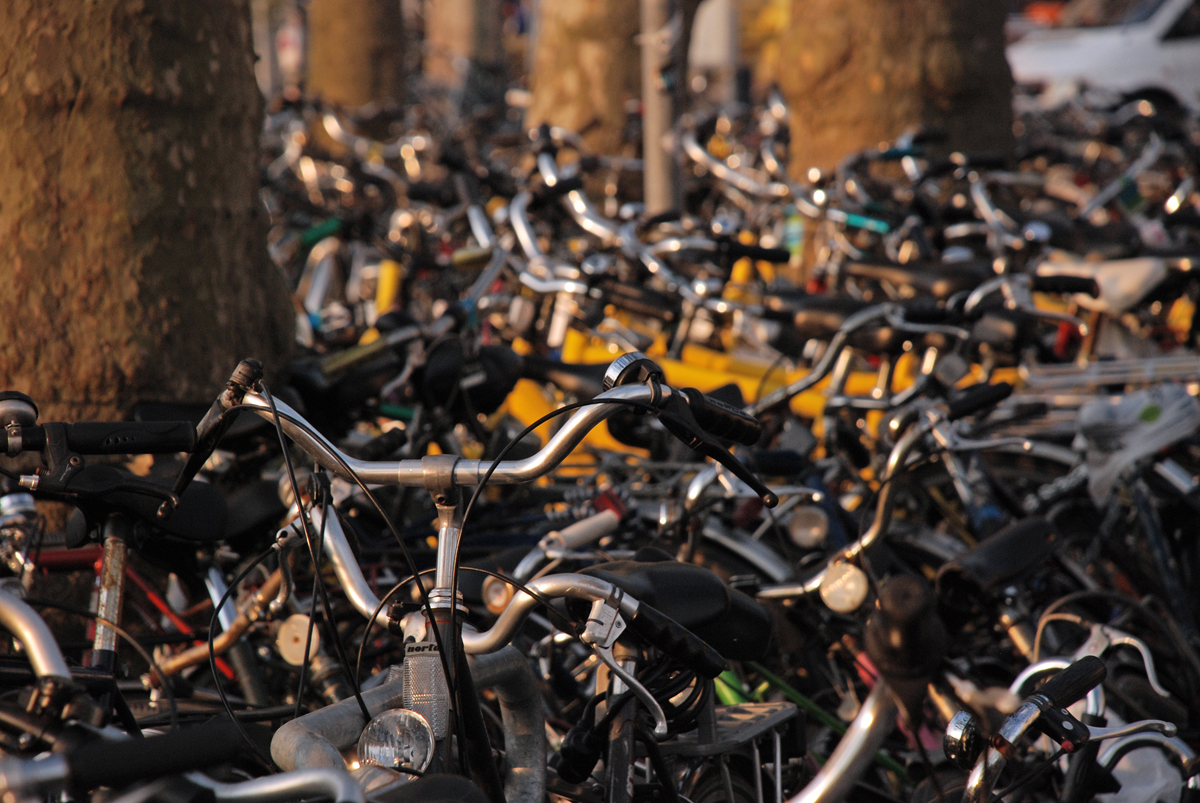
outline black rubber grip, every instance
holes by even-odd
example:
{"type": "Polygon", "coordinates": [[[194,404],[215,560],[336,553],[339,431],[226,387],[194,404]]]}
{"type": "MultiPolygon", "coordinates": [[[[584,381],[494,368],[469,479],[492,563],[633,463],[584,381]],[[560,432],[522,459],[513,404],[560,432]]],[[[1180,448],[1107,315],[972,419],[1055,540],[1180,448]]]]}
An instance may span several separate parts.
{"type": "Polygon", "coordinates": [[[997,404],[1012,394],[1014,388],[1010,383],[1002,382],[993,384],[977,384],[966,389],[956,398],[949,402],[948,420],[953,421],[997,404]]]}
{"type": "Polygon", "coordinates": [[[84,422],[67,425],[67,442],[70,449],[81,454],[166,454],[192,451],[196,442],[196,430],[191,422],[184,421],[168,422],[84,422]]]}
{"type": "Polygon", "coordinates": [[[535,209],[545,205],[575,190],[583,189],[583,178],[579,175],[574,175],[560,180],[553,186],[542,185],[533,191],[529,209],[535,209]]]}
{"type": "Polygon", "coordinates": [[[1107,669],[1103,661],[1095,656],[1090,655],[1082,658],[1061,671],[1037,689],[1037,693],[1042,695],[1056,708],[1066,708],[1086,696],[1089,691],[1103,682],[1107,674],[1107,669]]]}
{"type": "Polygon", "coordinates": [[[727,240],[722,243],[721,250],[734,259],[747,258],[757,261],[763,261],[781,264],[789,262],[792,256],[789,250],[782,248],[767,248],[755,245],[746,245],[734,240],[727,240]]]}
{"type": "Polygon", "coordinates": [[[951,309],[926,302],[913,305],[905,308],[904,317],[907,322],[918,324],[940,324],[955,321],[961,317],[957,312],[951,309]]]}
{"type": "Polygon", "coordinates": [[[673,620],[650,606],[642,602],[630,626],[649,643],[687,665],[701,675],[708,678],[715,678],[728,668],[726,660],[714,649],[701,639],[673,620]]]}
{"type": "MultiPolygon", "coordinates": [[[[193,451],[196,443],[196,428],[190,421],[164,421],[160,422],[85,422],[65,425],[67,446],[71,451],[87,455],[132,454],[168,454],[193,451]]],[[[46,446],[46,435],[42,426],[21,428],[22,451],[40,451],[46,446]]]]}
{"type": "Polygon", "coordinates": [[[91,742],[68,753],[67,757],[71,786],[78,791],[92,789],[101,786],[120,788],[136,781],[153,779],[206,768],[231,760],[244,750],[246,745],[234,723],[228,720],[213,720],[204,724],[172,732],[162,736],[133,740],[111,741],[103,740],[91,742]]]}
{"type": "Polygon", "coordinates": [[[1100,289],[1094,278],[1062,275],[1053,276],[1035,276],[1032,280],[1031,289],[1038,292],[1051,293],[1081,293],[1096,297],[1100,294],[1100,289]]]}
{"type": "Polygon", "coordinates": [[[681,392],[698,424],[709,434],[717,438],[748,446],[756,445],[762,436],[762,427],[760,422],[750,414],[708,396],[694,388],[683,388],[681,392]]]}

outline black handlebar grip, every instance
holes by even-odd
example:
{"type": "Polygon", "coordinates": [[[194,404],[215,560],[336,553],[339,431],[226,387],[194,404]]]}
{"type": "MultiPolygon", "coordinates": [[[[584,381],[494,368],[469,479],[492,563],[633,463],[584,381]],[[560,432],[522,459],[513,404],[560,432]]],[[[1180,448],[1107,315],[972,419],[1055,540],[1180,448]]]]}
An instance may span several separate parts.
{"type": "Polygon", "coordinates": [[[665,615],[645,603],[641,603],[630,625],[636,632],[653,645],[689,666],[704,677],[715,678],[728,668],[728,664],[718,652],[697,636],[665,615]]]}
{"type": "Polygon", "coordinates": [[[992,384],[977,384],[966,389],[955,399],[949,402],[948,420],[953,421],[974,413],[999,403],[1011,395],[1014,389],[1010,383],[1003,382],[992,384]]]}
{"type": "Polygon", "coordinates": [[[744,257],[757,261],[763,261],[780,264],[789,262],[792,255],[788,249],[780,248],[770,248],[754,245],[747,245],[734,241],[729,241],[726,247],[727,252],[732,258],[739,259],[744,257]]]}
{"type": "Polygon", "coordinates": [[[1051,293],[1081,293],[1096,297],[1100,295],[1100,288],[1094,278],[1062,275],[1053,276],[1034,276],[1031,285],[1031,289],[1038,292],[1051,293]]]}
{"type": "Polygon", "coordinates": [[[102,786],[118,788],[140,780],[153,779],[206,768],[231,760],[244,750],[245,744],[235,724],[229,720],[213,720],[207,723],[151,738],[117,741],[95,741],[71,751],[66,758],[72,787],[76,790],[87,790],[102,786]]]}
{"type": "Polygon", "coordinates": [[[952,322],[961,317],[957,312],[949,308],[929,303],[920,303],[904,308],[904,319],[908,322],[918,324],[939,324],[952,322]]]}
{"type": "Polygon", "coordinates": [[[756,445],[762,436],[762,425],[756,418],[737,408],[719,401],[694,388],[685,388],[680,390],[698,424],[709,434],[717,438],[748,446],[756,445]]]}
{"type": "Polygon", "coordinates": [[[68,449],[81,454],[99,455],[114,454],[167,454],[192,451],[196,443],[196,430],[191,422],[183,421],[167,422],[84,422],[67,425],[66,432],[68,449]]]}
{"type": "Polygon", "coordinates": [[[1089,691],[1103,682],[1107,674],[1107,669],[1103,661],[1095,656],[1090,655],[1084,657],[1062,670],[1039,687],[1036,692],[1046,698],[1053,707],[1066,708],[1086,696],[1089,691]]]}
{"type": "Polygon", "coordinates": [[[533,191],[529,208],[535,209],[545,205],[575,190],[583,189],[583,178],[579,174],[558,180],[554,186],[542,185],[533,191]]]}

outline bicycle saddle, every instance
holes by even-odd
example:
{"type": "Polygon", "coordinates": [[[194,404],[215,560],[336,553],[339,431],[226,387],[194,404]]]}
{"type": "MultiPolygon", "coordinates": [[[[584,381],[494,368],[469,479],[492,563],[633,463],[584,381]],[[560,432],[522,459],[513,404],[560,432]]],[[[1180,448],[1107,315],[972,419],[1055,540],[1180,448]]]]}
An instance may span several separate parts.
{"type": "Polygon", "coordinates": [[[957,293],[973,289],[995,275],[989,262],[975,260],[961,263],[947,263],[931,261],[921,261],[902,264],[859,262],[848,262],[840,269],[845,276],[873,281],[885,282],[898,288],[904,297],[927,296],[942,302],[957,293]]]}
{"type": "Polygon", "coordinates": [[[582,400],[590,399],[603,391],[603,380],[608,364],[578,364],[566,363],[535,355],[523,356],[522,377],[544,383],[551,383],[563,391],[574,395],[582,400]]]}
{"type": "Polygon", "coordinates": [[[613,561],[584,569],[582,573],[610,582],[637,599],[657,609],[709,644],[726,658],[733,660],[753,660],[763,657],[769,645],[771,632],[771,617],[765,608],[742,592],[728,588],[718,576],[706,568],[676,561],[666,553],[648,546],[638,551],[632,560],[613,561]]]}

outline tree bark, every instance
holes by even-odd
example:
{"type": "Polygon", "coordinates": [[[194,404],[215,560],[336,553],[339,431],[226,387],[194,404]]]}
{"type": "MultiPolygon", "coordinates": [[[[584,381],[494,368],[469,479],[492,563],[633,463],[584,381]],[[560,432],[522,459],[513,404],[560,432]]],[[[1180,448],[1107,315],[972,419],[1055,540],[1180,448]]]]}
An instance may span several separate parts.
{"type": "Polygon", "coordinates": [[[1012,149],[1012,77],[1005,56],[1004,21],[1006,4],[955,0],[792,0],[790,25],[782,46],[781,82],[791,110],[792,168],[798,175],[811,166],[831,168],[846,154],[893,139],[911,127],[930,124],[944,127],[949,135],[947,150],[1006,152],[1012,149]]]}
{"type": "Polygon", "coordinates": [[[404,97],[404,34],[400,0],[312,0],[308,8],[308,63],[307,90],[330,104],[356,108],[374,102],[384,105],[400,103],[404,97]]]}
{"type": "Polygon", "coordinates": [[[540,6],[532,79],[533,102],[526,116],[526,126],[533,127],[545,122],[577,131],[598,122],[585,136],[588,146],[599,153],[615,153],[620,149],[626,118],[626,101],[640,97],[640,49],[635,42],[640,23],[639,0],[543,0],[540,6]]]}
{"type": "Polygon", "coordinates": [[[503,20],[500,0],[431,0],[425,4],[426,25],[424,71],[427,78],[452,90],[464,93],[464,109],[475,104],[498,101],[505,94],[505,58],[503,20]]]}
{"type": "Polygon", "coordinates": [[[254,356],[276,365],[289,349],[295,325],[286,284],[265,253],[265,217],[258,199],[258,148],[262,103],[253,75],[247,0],[92,0],[8,0],[0,11],[0,183],[0,372],[4,387],[28,392],[40,405],[44,420],[120,416],[137,400],[210,402],[240,358],[254,356]]]}

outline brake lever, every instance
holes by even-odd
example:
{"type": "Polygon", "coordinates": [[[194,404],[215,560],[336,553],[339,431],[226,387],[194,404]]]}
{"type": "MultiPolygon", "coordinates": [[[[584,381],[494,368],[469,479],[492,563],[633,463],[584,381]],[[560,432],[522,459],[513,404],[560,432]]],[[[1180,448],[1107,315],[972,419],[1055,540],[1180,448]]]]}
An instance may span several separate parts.
{"type": "Polygon", "coordinates": [[[1148,682],[1158,695],[1170,698],[1170,693],[1159,683],[1153,659],[1147,645],[1139,639],[1121,630],[1094,622],[1091,626],[1091,634],[1085,643],[1077,650],[1072,658],[1073,662],[1088,654],[1100,657],[1113,646],[1129,646],[1135,648],[1140,653],[1144,663],[1148,682]]]}
{"type": "Polygon", "coordinates": [[[620,612],[620,600],[622,592],[615,588],[613,597],[594,601],[584,630],[579,639],[590,646],[603,663],[632,691],[635,696],[651,713],[655,721],[654,735],[661,740],[668,735],[668,723],[662,707],[656,699],[633,675],[620,665],[611,649],[627,626],[620,612]]]}
{"type": "Polygon", "coordinates": [[[73,475],[63,483],[39,483],[38,490],[99,498],[115,493],[125,492],[152,497],[159,500],[172,511],[178,506],[179,500],[176,494],[161,486],[126,474],[111,467],[103,465],[96,465],[87,467],[73,475]]]}
{"type": "Polygon", "coordinates": [[[763,484],[740,460],[704,431],[695,418],[687,404],[680,396],[673,394],[663,402],[658,414],[660,420],[670,433],[686,445],[701,454],[718,462],[753,490],[768,508],[774,508],[778,503],[778,496],[763,484]]]}

